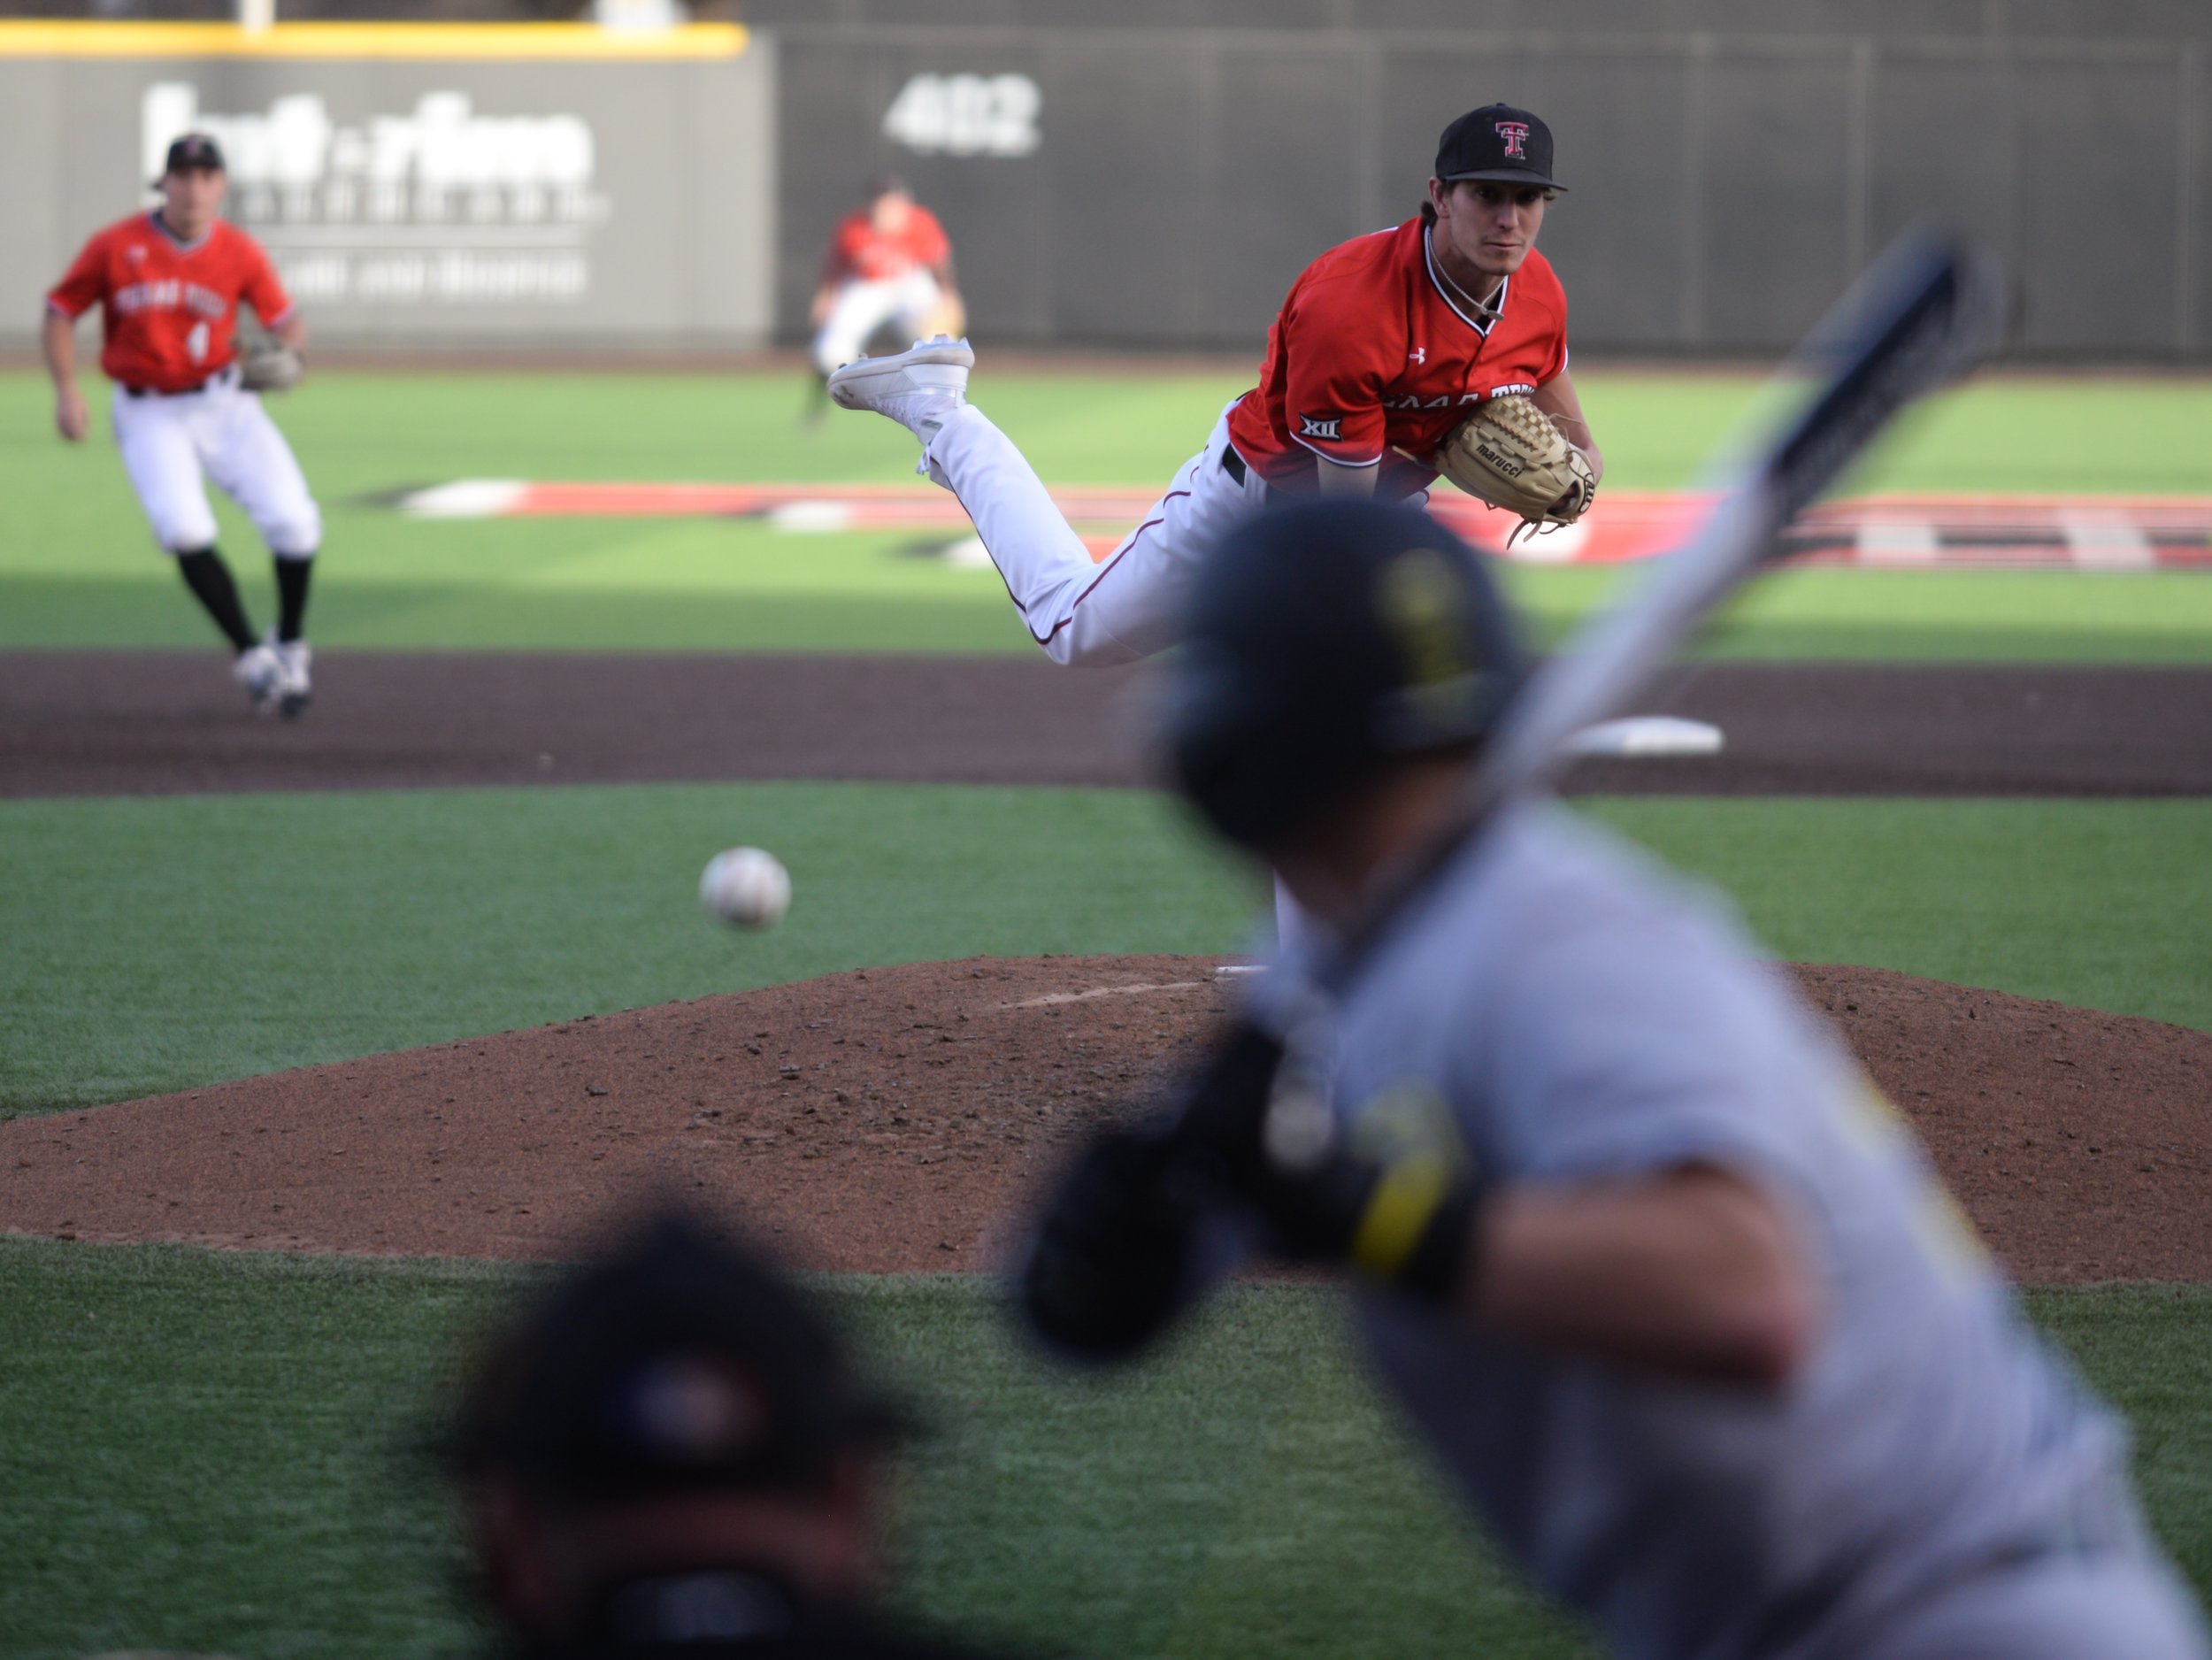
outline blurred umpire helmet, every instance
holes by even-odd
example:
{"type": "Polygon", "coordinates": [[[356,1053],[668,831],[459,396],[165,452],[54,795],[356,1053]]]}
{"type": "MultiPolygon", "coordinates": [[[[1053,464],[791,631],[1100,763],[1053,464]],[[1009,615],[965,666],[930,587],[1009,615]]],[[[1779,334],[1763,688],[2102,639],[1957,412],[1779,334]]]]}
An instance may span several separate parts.
{"type": "Polygon", "coordinates": [[[840,1454],[894,1441],[915,1426],[904,1404],[877,1392],[859,1373],[836,1331],[799,1288],[756,1255],[686,1209],[663,1206],[634,1220],[595,1258],[562,1272],[480,1354],[451,1430],[441,1448],[453,1472],[466,1479],[503,1472],[540,1495],[582,1503],[714,1490],[816,1490],[826,1486],[840,1454]]]}
{"type": "Polygon", "coordinates": [[[1510,615],[1483,560],[1423,511],[1369,502],[1333,501],[1285,504],[1245,521],[1199,565],[1182,649],[1168,672],[1156,730],[1173,783],[1225,839],[1261,852],[1284,845],[1327,807],[1401,757],[1473,749],[1524,680],[1524,662],[1510,615]]]}

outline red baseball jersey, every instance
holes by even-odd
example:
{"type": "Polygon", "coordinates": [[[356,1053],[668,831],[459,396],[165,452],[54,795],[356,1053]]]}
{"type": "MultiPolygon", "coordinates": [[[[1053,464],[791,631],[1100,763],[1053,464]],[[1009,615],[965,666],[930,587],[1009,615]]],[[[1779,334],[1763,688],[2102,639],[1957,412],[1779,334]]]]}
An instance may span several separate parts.
{"type": "Polygon", "coordinates": [[[834,274],[871,281],[897,280],[918,268],[939,266],[949,257],[949,242],[941,224],[928,210],[914,205],[899,230],[888,234],[878,231],[867,209],[857,210],[841,222],[833,236],[830,262],[834,274]]]}
{"type": "Polygon", "coordinates": [[[1532,393],[1567,368],[1567,301],[1545,257],[1532,250],[1491,301],[1498,314],[1488,320],[1455,292],[1432,261],[1424,225],[1417,219],[1340,245],[1322,255],[1296,280],[1271,329],[1259,386],[1242,398],[1230,418],[1230,437],[1240,456],[1274,487],[1295,494],[1317,489],[1312,455],[1348,465],[1380,465],[1377,496],[1393,500],[1426,488],[1437,475],[1425,460],[1471,406],[1494,396],[1532,393]]]}
{"type": "Polygon", "coordinates": [[[264,250],[252,236],[219,219],[197,243],[183,244],[150,211],[110,225],[91,237],[63,280],[46,296],[49,307],[73,319],[95,304],[102,304],[104,342],[100,365],[109,377],[126,385],[166,392],[189,390],[233,363],[236,306],[243,299],[265,325],[279,325],[294,309],[264,250]]]}

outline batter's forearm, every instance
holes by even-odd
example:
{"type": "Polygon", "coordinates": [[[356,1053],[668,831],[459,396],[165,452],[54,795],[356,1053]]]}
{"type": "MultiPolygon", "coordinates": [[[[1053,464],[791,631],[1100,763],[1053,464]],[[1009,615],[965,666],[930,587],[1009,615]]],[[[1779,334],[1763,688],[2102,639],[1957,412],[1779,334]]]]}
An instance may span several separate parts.
{"type": "Polygon", "coordinates": [[[1789,1380],[1810,1347],[1817,1318],[1811,1278],[1794,1233],[1778,1203],[1747,1180],[1719,1170],[1694,1168],[1642,1180],[1560,1187],[1519,1187],[1495,1193],[1475,1220],[1474,1270],[1462,1303],[1482,1323],[1538,1344],[1642,1370],[1774,1387],[1789,1380]]]}

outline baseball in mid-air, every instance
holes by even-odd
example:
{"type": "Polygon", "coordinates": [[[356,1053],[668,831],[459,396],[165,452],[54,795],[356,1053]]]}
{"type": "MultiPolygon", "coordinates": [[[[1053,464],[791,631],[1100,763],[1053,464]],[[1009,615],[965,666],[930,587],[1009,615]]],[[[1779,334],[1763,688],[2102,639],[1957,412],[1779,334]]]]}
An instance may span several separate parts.
{"type": "Polygon", "coordinates": [[[787,912],[791,896],[791,880],[786,867],[772,855],[757,847],[735,847],[716,854],[706,865],[700,881],[700,902],[711,916],[734,928],[764,929],[775,926],[787,912]]]}

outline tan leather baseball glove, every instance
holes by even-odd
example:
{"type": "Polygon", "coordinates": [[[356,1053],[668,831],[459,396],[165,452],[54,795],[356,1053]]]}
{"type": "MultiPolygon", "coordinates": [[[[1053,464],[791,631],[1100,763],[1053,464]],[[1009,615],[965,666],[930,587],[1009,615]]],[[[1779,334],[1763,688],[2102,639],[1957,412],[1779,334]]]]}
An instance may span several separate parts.
{"type": "Polygon", "coordinates": [[[1452,431],[1439,448],[1432,464],[1458,488],[1493,505],[1519,515],[1523,522],[1508,539],[1508,547],[1524,533],[1540,534],[1542,528],[1572,523],[1587,510],[1594,496],[1596,479],[1586,457],[1566,440],[1548,417],[1525,395],[1487,399],[1452,431]]]}
{"type": "Polygon", "coordinates": [[[943,295],[923,325],[917,343],[941,335],[956,340],[964,335],[966,329],[966,312],[962,298],[956,292],[943,295]]]}
{"type": "Polygon", "coordinates": [[[304,363],[298,352],[272,337],[264,337],[247,343],[239,353],[241,384],[245,389],[259,392],[283,392],[295,386],[303,373],[304,363]]]}

